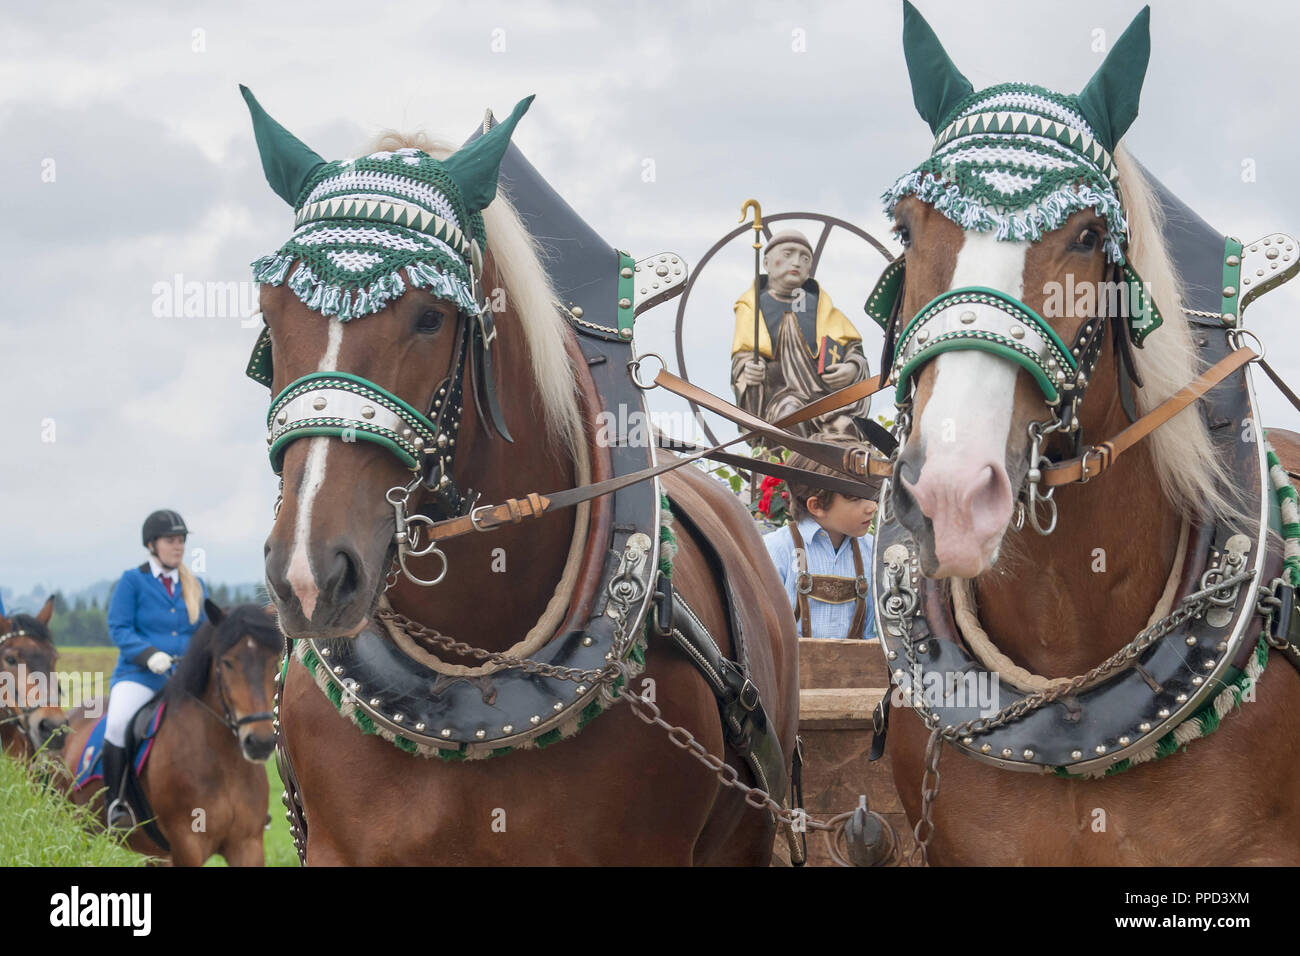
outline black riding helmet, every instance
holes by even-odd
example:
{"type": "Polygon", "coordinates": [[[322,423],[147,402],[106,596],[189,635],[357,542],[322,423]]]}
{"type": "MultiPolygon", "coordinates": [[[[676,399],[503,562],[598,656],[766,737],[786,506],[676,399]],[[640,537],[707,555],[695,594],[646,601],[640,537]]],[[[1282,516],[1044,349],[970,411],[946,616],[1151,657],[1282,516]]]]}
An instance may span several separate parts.
{"type": "Polygon", "coordinates": [[[188,535],[188,530],[181,516],[175,510],[159,510],[150,514],[145,520],[142,530],[142,543],[147,548],[156,538],[178,534],[188,535]]]}

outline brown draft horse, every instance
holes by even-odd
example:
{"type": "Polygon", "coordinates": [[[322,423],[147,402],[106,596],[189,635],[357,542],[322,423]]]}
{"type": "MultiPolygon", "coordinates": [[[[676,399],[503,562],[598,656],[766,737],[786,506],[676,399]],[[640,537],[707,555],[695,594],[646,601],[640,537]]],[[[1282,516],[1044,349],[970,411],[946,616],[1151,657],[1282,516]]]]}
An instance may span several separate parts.
{"type": "MultiPolygon", "coordinates": [[[[131,831],[126,844],[138,852],[180,866],[200,866],[218,852],[230,866],[264,866],[263,830],[268,819],[269,784],[264,764],[274,750],[271,710],[281,636],[268,608],[254,604],[239,605],[226,613],[208,600],[206,621],[200,626],[164,689],[166,710],[140,781],[160,829],[172,849],[167,853],[140,828],[131,831]]],[[[86,711],[102,715],[106,702],[98,700],[92,708],[81,706],[70,711],[71,733],[63,754],[68,773],[73,775],[85,742],[96,721],[86,711]]],[[[106,824],[104,785],[82,787],[69,795],[77,804],[97,803],[101,822],[106,824]]]]}
{"type": "Polygon", "coordinates": [[[0,747],[6,755],[27,760],[43,749],[45,753],[56,752],[64,745],[67,719],[58,704],[59,689],[55,670],[58,654],[47,626],[53,613],[54,597],[50,596],[36,615],[16,614],[8,618],[0,614],[0,747]]]}
{"type": "MultiPolygon", "coordinates": [[[[1028,373],[1009,362],[967,351],[942,354],[919,375],[909,442],[913,513],[903,521],[917,537],[927,578],[971,577],[982,626],[1002,653],[1035,674],[1061,678],[1083,673],[1109,657],[1145,627],[1173,565],[1182,517],[1216,501],[1215,453],[1195,408],[1182,412],[1095,481],[1058,487],[1059,525],[1050,537],[1011,529],[1012,497],[1027,468],[1027,424],[1045,418],[1043,402],[1028,373]],[[953,417],[950,444],[923,439],[947,417],[953,417]],[[1106,573],[1092,573],[1098,548],[1106,555],[1106,573]],[[1006,373],[989,371],[1000,361],[1006,373]]],[[[1300,763],[1300,674],[1273,653],[1255,695],[1212,734],[1170,757],[1103,779],[1065,779],[1005,771],[948,753],[942,764],[942,792],[934,807],[930,863],[948,865],[1207,865],[1300,863],[1300,801],[1296,800],[1295,769],[1300,763]],[[1105,829],[1093,826],[1104,810],[1105,829]]],[[[1077,239],[1106,229],[1093,210],[1078,210],[1062,227],[1031,244],[1000,241],[964,229],[912,195],[899,203],[894,219],[905,235],[907,283],[901,321],[955,285],[981,284],[1008,291],[1042,314],[1048,285],[1073,272],[1075,288],[1105,279],[1101,242],[1082,252],[1077,239]]],[[[1154,293],[1165,323],[1136,355],[1146,387],[1139,392],[1139,411],[1147,410],[1195,377],[1194,350],[1148,183],[1121,145],[1116,155],[1130,228],[1130,260],[1154,293]]],[[[895,708],[889,740],[895,781],[910,820],[917,822],[928,731],[911,707],[895,708]]],[[[1093,440],[1116,434],[1129,423],[1117,392],[1114,345],[1105,345],[1080,412],[1083,434],[1093,440]]],[[[1051,320],[1066,343],[1090,315],[1051,320]]]]}
{"type": "MultiPolygon", "coordinates": [[[[364,735],[335,709],[296,660],[290,665],[281,703],[282,733],[301,788],[308,830],[307,863],[314,865],[472,864],[489,865],[768,864],[773,844],[774,824],[699,763],[621,705],[611,708],[577,734],[542,751],[529,749],[482,761],[451,763],[409,755],[377,736],[364,735]],[[491,826],[498,810],[505,811],[505,832],[491,826]]],[[[486,288],[505,288],[507,309],[494,315],[499,332],[493,347],[504,415],[515,444],[488,437],[467,400],[455,464],[456,484],[481,491],[484,503],[575,484],[574,453],[596,455],[590,379],[570,328],[561,318],[533,242],[503,195],[487,208],[486,288]],[[585,449],[554,435],[576,434],[585,449]]],[[[283,466],[283,502],[266,545],[268,583],[286,633],[294,637],[338,637],[356,634],[384,591],[394,524],[384,493],[411,478],[394,456],[374,444],[316,437],[290,444],[283,466]],[[307,561],[319,585],[306,594],[289,585],[291,562],[307,561]]],[[[504,652],[539,619],[556,586],[575,524],[571,509],[497,532],[456,538],[445,545],[450,570],[438,586],[423,590],[402,579],[387,595],[398,612],[476,647],[504,652]],[[506,556],[506,571],[493,570],[495,548],[506,556]]],[[[455,307],[414,288],[381,312],[344,323],[309,310],[285,287],[262,287],[261,305],[274,342],[274,395],[302,374],[325,368],[359,374],[422,409],[447,371],[455,333],[455,307]],[[437,335],[416,332],[435,321],[442,322],[437,335]]],[[[789,760],[797,726],[797,653],[792,614],[750,517],[727,490],[689,466],[665,476],[662,484],[722,553],[740,605],[752,672],[789,760]]],[[[685,726],[715,755],[725,751],[715,696],[683,655],[651,638],[644,676],[655,681],[658,705],[669,722],[685,726]]],[[[732,638],[716,580],[693,537],[680,526],[672,581],[729,655],[732,638]]],[[[443,157],[425,142],[386,141],[378,149],[413,145],[443,157]]],[[[436,575],[439,562],[415,560],[416,574],[436,575]]]]}

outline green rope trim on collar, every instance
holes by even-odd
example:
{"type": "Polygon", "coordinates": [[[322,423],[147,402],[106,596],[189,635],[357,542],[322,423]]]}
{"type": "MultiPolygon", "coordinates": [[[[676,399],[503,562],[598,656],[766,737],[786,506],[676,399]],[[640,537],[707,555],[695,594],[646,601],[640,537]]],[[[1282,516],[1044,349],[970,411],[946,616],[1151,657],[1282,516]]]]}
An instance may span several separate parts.
{"type": "Polygon", "coordinates": [[[1160,738],[1153,748],[1117,762],[1102,774],[1073,774],[1062,767],[1055,767],[1054,774],[1058,777],[1076,779],[1098,779],[1122,773],[1137,765],[1162,759],[1186,748],[1191,741],[1208,736],[1218,729],[1223,718],[1242,703],[1253,691],[1266,665],[1269,645],[1262,634],[1245,671],[1230,669],[1224,688],[1190,716],[1160,738]]]}
{"type": "MultiPolygon", "coordinates": [[[[522,745],[501,747],[479,753],[469,753],[463,743],[460,749],[425,747],[410,739],[377,726],[369,716],[348,701],[331,671],[305,641],[295,641],[294,655],[312,676],[315,682],[336,710],[347,716],[363,734],[380,736],[407,753],[453,762],[484,759],[506,755],[517,750],[542,749],[575,735],[608,708],[613,701],[605,702],[599,694],[584,706],[573,729],[566,733],[563,727],[556,727],[522,745]]],[[[678,547],[669,499],[661,491],[659,540],[661,544],[659,570],[671,579],[673,569],[672,560],[678,547]]],[[[633,664],[627,671],[633,678],[643,672],[650,625],[648,614],[627,658],[633,664]]],[[[621,677],[611,685],[610,698],[617,698],[625,682],[621,677]]],[[[283,668],[287,672],[287,658],[283,668]]]]}

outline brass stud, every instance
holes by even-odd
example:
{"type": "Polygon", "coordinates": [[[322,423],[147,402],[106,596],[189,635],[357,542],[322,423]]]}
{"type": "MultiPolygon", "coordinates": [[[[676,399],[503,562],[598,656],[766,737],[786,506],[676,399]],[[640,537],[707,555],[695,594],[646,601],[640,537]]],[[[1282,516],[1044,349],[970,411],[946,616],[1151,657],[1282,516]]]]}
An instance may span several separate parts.
{"type": "Polygon", "coordinates": [[[513,724],[507,724],[502,727],[503,733],[509,734],[513,732],[513,724]]]}
{"type": "Polygon", "coordinates": [[[327,403],[325,398],[318,396],[313,400],[312,405],[313,409],[318,410],[323,410],[326,406],[327,403]]]}
{"type": "Polygon", "coordinates": [[[986,743],[981,745],[980,749],[982,753],[989,753],[992,749],[990,744],[986,743]]]}
{"type": "Polygon", "coordinates": [[[277,424],[284,425],[287,421],[287,412],[282,411],[277,415],[276,420],[277,424]]]}
{"type": "Polygon", "coordinates": [[[629,278],[633,277],[633,270],[629,267],[623,267],[620,271],[620,276],[623,278],[629,278]]]}
{"type": "Polygon", "coordinates": [[[968,310],[963,312],[960,316],[960,323],[968,325],[974,323],[977,317],[976,313],[968,310]]]}
{"type": "Polygon", "coordinates": [[[1226,260],[1226,265],[1235,267],[1239,265],[1241,260],[1240,260],[1239,256],[1235,255],[1229,255],[1226,260]]]}
{"type": "Polygon", "coordinates": [[[1107,747],[1103,744],[1099,744],[1094,748],[1096,753],[1099,755],[1105,754],[1107,747]]]}
{"type": "Polygon", "coordinates": [[[374,418],[376,411],[374,407],[369,405],[365,405],[360,408],[360,413],[362,417],[368,420],[374,418]]]}
{"type": "Polygon", "coordinates": [[[1012,758],[1014,753],[1012,749],[1008,748],[1004,748],[1002,751],[1002,756],[1008,759],[1012,758]]]}
{"type": "Polygon", "coordinates": [[[1032,760],[1034,757],[1034,751],[1031,749],[1025,749],[1022,753],[1022,757],[1026,760],[1032,760]]]}
{"type": "Polygon", "coordinates": [[[1225,286],[1223,290],[1223,297],[1228,298],[1234,297],[1237,292],[1236,288],[1233,286],[1225,286]]]}
{"type": "Polygon", "coordinates": [[[1158,712],[1158,716],[1163,719],[1168,718],[1171,712],[1168,708],[1161,708],[1158,712]]]}
{"type": "Polygon", "coordinates": [[[630,308],[632,304],[631,300],[627,298],[620,298],[618,304],[619,308],[624,309],[630,308]]]}
{"type": "Polygon", "coordinates": [[[404,715],[400,713],[395,713],[392,717],[392,721],[396,723],[401,723],[404,719],[404,715]]]}
{"type": "Polygon", "coordinates": [[[1131,741],[1131,738],[1127,736],[1122,736],[1118,738],[1118,742],[1120,746],[1128,746],[1131,741]]]}
{"type": "Polygon", "coordinates": [[[1151,729],[1151,724],[1148,722],[1143,722],[1138,725],[1138,730],[1143,733],[1148,733],[1151,729]]]}
{"type": "Polygon", "coordinates": [[[1025,330],[1023,326],[1017,325],[1013,325],[1010,330],[1010,333],[1013,338],[1019,340],[1024,338],[1025,334],[1025,330]]]}
{"type": "Polygon", "coordinates": [[[541,719],[539,715],[532,715],[529,719],[531,724],[535,725],[539,724],[541,719]]]}
{"type": "Polygon", "coordinates": [[[450,738],[452,732],[450,728],[445,728],[440,731],[440,735],[444,738],[450,738]]]}
{"type": "Polygon", "coordinates": [[[370,706],[375,707],[380,706],[381,702],[379,698],[370,698],[370,706]]]}
{"type": "Polygon", "coordinates": [[[1194,635],[1190,635],[1184,640],[1188,646],[1195,646],[1197,643],[1197,639],[1194,635]]]}
{"type": "Polygon", "coordinates": [[[570,311],[572,315],[576,318],[581,318],[585,311],[579,306],[573,306],[570,311]]]}
{"type": "Polygon", "coordinates": [[[482,729],[478,729],[475,733],[476,738],[481,739],[486,738],[486,730],[482,729]]]}
{"type": "Polygon", "coordinates": [[[414,726],[416,731],[423,732],[426,728],[426,724],[423,722],[417,722],[414,726]]]}
{"type": "Polygon", "coordinates": [[[1181,703],[1185,703],[1189,696],[1185,693],[1180,693],[1175,698],[1176,702],[1181,703]]]}
{"type": "Polygon", "coordinates": [[[1083,755],[1080,750],[1074,750],[1071,754],[1072,759],[1081,759],[1083,755]]]}

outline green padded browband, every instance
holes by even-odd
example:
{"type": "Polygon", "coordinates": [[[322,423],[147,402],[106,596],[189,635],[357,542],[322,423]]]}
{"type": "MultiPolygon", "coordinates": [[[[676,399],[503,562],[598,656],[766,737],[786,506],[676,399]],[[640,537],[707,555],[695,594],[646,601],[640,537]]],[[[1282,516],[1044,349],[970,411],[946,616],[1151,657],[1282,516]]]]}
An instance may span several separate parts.
{"type": "Polygon", "coordinates": [[[409,469],[418,470],[426,449],[436,447],[438,432],[432,421],[397,396],[359,376],[343,372],[313,372],[292,382],[273,400],[267,419],[269,456],[274,473],[280,474],[285,448],[298,438],[321,436],[373,442],[391,450],[409,469]]]}
{"type": "Polygon", "coordinates": [[[920,310],[900,336],[895,355],[896,400],[901,403],[907,400],[912,375],[926,362],[945,351],[961,349],[976,349],[992,353],[1021,365],[1032,375],[1050,405],[1058,404],[1060,396],[1059,387],[1077,373],[1077,361],[1049,323],[1022,302],[997,290],[983,287],[966,287],[941,294],[920,310]]]}

